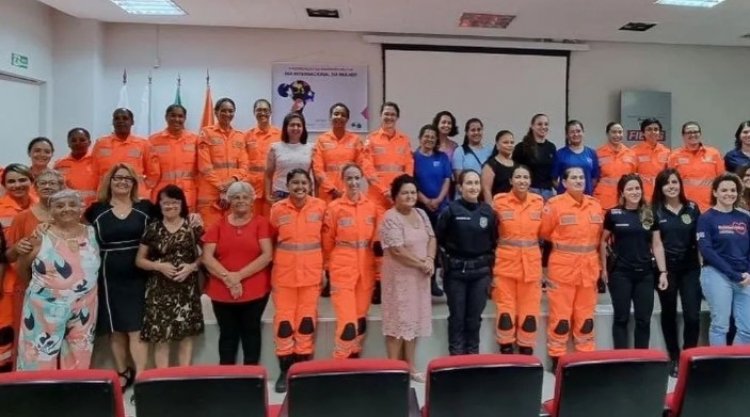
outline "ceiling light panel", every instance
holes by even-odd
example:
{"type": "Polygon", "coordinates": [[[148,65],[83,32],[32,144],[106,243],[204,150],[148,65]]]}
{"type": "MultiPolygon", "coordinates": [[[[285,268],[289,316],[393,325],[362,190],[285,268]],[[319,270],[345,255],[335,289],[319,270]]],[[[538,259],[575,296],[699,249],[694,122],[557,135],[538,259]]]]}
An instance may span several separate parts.
{"type": "Polygon", "coordinates": [[[109,0],[129,14],[140,15],[163,16],[179,16],[188,14],[172,0],[109,0]]]}
{"type": "Polygon", "coordinates": [[[665,5],[680,6],[688,7],[705,8],[711,8],[725,1],[723,0],[656,0],[655,4],[665,5]]]}

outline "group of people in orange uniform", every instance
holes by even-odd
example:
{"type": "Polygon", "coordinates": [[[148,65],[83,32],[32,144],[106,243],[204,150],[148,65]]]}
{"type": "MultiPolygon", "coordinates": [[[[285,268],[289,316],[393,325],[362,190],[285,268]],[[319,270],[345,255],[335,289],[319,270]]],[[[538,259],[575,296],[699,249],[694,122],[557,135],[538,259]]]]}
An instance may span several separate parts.
{"type": "MultiPolygon", "coordinates": [[[[289,134],[284,131],[295,117],[305,122],[301,115],[288,115],[282,130],[270,124],[271,106],[267,100],[257,100],[252,108],[258,124],[244,133],[231,125],[237,108],[230,98],[221,98],[215,105],[216,124],[203,127],[197,135],[185,129],[186,109],[177,103],[166,108],[166,128],[145,140],[131,133],[134,122],[132,111],[120,107],[112,113],[113,133],[98,139],[90,150],[90,134],[83,128],[72,129],[67,136],[71,153],[53,164],[64,176],[67,188],[78,190],[88,204],[95,199],[100,179],[114,164],[127,163],[138,174],[142,199],[152,199],[163,186],[175,184],[185,192],[191,211],[199,213],[206,227],[215,223],[228,213],[227,188],[236,181],[250,182],[255,192],[254,214],[268,217],[276,232],[272,274],[276,352],[279,357],[313,355],[318,298],[323,271],[327,271],[337,320],[334,356],[338,358],[357,357],[361,352],[367,314],[379,274],[378,221],[393,204],[390,187],[395,177],[415,174],[414,152],[409,137],[395,127],[401,112],[395,103],[385,102],[380,110],[381,126],[365,138],[348,130],[349,109],[340,102],[330,108],[331,129],[317,137],[307,169],[316,185],[315,196],[300,207],[293,198],[296,193],[313,193],[310,184],[296,186],[296,176],[281,195],[268,195],[268,180],[288,175],[281,163],[274,164],[276,172],[267,172],[270,149],[289,134]],[[348,183],[367,184],[367,193],[353,200],[347,193],[354,185],[348,183]]],[[[531,139],[531,166],[515,167],[510,178],[511,191],[495,195],[491,204],[498,218],[498,238],[491,295],[497,307],[497,340],[503,352],[512,352],[515,344],[524,353],[534,352],[542,292],[543,258],[540,240],[551,242],[551,253],[546,268],[550,311],[547,329],[549,355],[555,359],[565,353],[571,334],[577,350],[594,350],[594,311],[597,300],[597,283],[602,267],[599,251],[605,212],[622,202],[616,186],[623,174],[639,173],[645,196],[651,196],[657,174],[670,166],[681,174],[686,196],[705,210],[710,206],[712,180],[726,169],[718,150],[701,144],[698,124],[690,121],[683,129],[685,145],[672,151],[661,144],[663,128],[657,119],[646,120],[642,127],[643,142],[630,149],[622,143],[623,126],[612,122],[607,128],[608,142],[596,151],[601,173],[594,179],[593,196],[586,195],[586,167],[567,167],[553,182],[565,191],[546,200],[534,188],[534,176],[545,167],[533,151],[547,142],[548,122],[546,115],[536,115],[526,136],[531,139]]],[[[12,219],[35,204],[36,196],[20,201],[14,192],[16,176],[9,172],[2,175],[5,194],[0,200],[0,216],[8,248],[0,304],[0,368],[8,371],[19,318],[18,303],[24,289],[17,285],[12,266],[14,247],[28,230],[14,228],[12,219]]],[[[47,167],[54,150],[52,143],[44,138],[29,145],[32,172],[47,167]],[[38,155],[38,146],[47,147],[46,161],[38,155]]],[[[442,149],[451,153],[458,145],[441,137],[442,126],[435,126],[442,149]]],[[[738,137],[738,150],[747,148],[738,137]]],[[[500,135],[494,156],[500,152],[500,135]]]]}

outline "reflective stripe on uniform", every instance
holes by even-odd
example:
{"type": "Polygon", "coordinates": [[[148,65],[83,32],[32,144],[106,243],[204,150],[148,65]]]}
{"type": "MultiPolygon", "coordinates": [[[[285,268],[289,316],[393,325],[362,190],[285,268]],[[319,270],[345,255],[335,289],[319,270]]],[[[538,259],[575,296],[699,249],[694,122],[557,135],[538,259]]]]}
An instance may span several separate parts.
{"type": "Polygon", "coordinates": [[[616,186],[619,180],[620,179],[608,177],[603,177],[599,179],[598,184],[601,184],[612,185],[616,186]]]}
{"type": "Polygon", "coordinates": [[[392,164],[378,164],[374,166],[375,170],[379,172],[403,172],[405,171],[405,167],[404,165],[392,164]]]}
{"type": "Polygon", "coordinates": [[[223,162],[221,163],[215,163],[213,164],[213,168],[238,168],[238,163],[236,162],[223,162]]]}
{"type": "Polygon", "coordinates": [[[344,165],[345,164],[326,164],[325,169],[328,172],[340,172],[344,165]]]}
{"type": "Polygon", "coordinates": [[[282,242],[277,245],[276,249],[288,251],[308,251],[321,249],[321,242],[309,243],[294,243],[282,242]]]}
{"type": "Polygon", "coordinates": [[[519,247],[529,247],[538,246],[540,241],[536,240],[531,240],[509,239],[500,239],[498,243],[500,246],[519,247]]]}
{"type": "Polygon", "coordinates": [[[554,243],[553,246],[554,249],[564,252],[577,253],[585,253],[594,252],[598,249],[598,245],[571,245],[558,243],[554,243]]]}
{"type": "Polygon", "coordinates": [[[683,181],[684,185],[696,186],[709,187],[712,185],[712,179],[684,179],[683,177],[683,181]]]}
{"type": "Polygon", "coordinates": [[[335,246],[338,247],[353,248],[355,249],[366,248],[370,246],[370,240],[345,241],[338,240],[335,242],[335,246]]]}
{"type": "Polygon", "coordinates": [[[248,170],[251,172],[265,172],[265,167],[263,166],[255,165],[251,165],[248,170]]]}
{"type": "Polygon", "coordinates": [[[184,170],[177,170],[173,171],[169,171],[162,174],[161,179],[164,180],[188,179],[193,179],[194,175],[192,172],[184,170]]]}

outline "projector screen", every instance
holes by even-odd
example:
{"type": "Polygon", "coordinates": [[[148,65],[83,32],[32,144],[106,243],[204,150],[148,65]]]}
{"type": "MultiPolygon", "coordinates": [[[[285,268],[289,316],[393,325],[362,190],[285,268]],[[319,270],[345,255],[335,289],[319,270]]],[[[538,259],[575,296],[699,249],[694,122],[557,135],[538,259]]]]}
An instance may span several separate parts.
{"type": "Polygon", "coordinates": [[[474,49],[451,51],[417,50],[399,50],[400,46],[384,45],[385,101],[395,101],[400,107],[401,115],[399,122],[400,129],[410,137],[415,148],[418,144],[418,133],[420,127],[431,122],[435,114],[442,110],[449,110],[456,116],[459,134],[452,138],[460,144],[463,140],[464,124],[467,119],[477,117],[484,122],[484,144],[492,144],[496,133],[503,128],[512,131],[518,144],[528,129],[531,117],[538,112],[548,114],[550,118],[550,129],[548,138],[559,147],[564,145],[564,127],[567,110],[567,82],[568,52],[562,52],[558,55],[540,55],[485,52],[474,49]]]}

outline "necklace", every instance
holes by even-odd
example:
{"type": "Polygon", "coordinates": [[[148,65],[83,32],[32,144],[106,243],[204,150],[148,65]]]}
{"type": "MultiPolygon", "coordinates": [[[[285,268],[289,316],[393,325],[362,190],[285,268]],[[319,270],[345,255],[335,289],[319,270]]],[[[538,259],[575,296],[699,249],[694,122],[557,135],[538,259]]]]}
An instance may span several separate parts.
{"type": "Polygon", "coordinates": [[[82,245],[79,241],[80,234],[82,225],[78,224],[73,231],[65,231],[59,228],[55,231],[51,231],[52,234],[59,239],[63,240],[70,251],[77,252],[82,245]]]}
{"type": "Polygon", "coordinates": [[[128,217],[132,210],[132,205],[119,205],[110,203],[112,206],[112,213],[119,219],[124,219],[128,217]]]}

